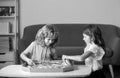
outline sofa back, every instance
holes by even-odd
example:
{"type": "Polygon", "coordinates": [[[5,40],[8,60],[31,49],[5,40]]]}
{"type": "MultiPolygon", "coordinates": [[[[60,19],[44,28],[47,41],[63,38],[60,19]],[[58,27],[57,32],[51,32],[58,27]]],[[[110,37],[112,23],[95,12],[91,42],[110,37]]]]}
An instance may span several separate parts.
{"type": "MultiPolygon", "coordinates": [[[[57,45],[58,46],[66,47],[64,46],[74,47],[72,46],[79,47],[84,46],[83,35],[82,37],[82,32],[85,26],[89,25],[87,24],[55,24],[56,28],[57,27],[59,34],[59,39],[57,45]]],[[[98,25],[100,27],[103,35],[103,37],[105,41],[106,45],[109,45],[109,42],[115,37],[120,35],[120,33],[118,31],[118,27],[117,27],[113,25],[99,24],[95,24],[98,25]]],[[[26,43],[27,45],[31,43],[35,38],[35,36],[37,32],[41,27],[45,25],[46,24],[41,24],[39,25],[34,25],[28,26],[24,28],[24,31],[22,39],[26,40],[27,41],[26,43]]]]}

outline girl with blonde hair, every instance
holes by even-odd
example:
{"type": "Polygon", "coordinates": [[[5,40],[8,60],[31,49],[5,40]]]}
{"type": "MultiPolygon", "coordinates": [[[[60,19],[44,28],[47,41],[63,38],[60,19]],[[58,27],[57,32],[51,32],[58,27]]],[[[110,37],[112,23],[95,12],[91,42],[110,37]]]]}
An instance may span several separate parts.
{"type": "Polygon", "coordinates": [[[27,65],[31,65],[30,66],[37,64],[35,63],[42,63],[44,61],[48,61],[57,59],[57,56],[55,48],[55,44],[57,43],[58,39],[58,33],[54,25],[52,24],[46,24],[48,25],[44,25],[41,29],[39,29],[37,33],[34,41],[22,52],[20,56],[23,61],[27,63],[27,65]]]}

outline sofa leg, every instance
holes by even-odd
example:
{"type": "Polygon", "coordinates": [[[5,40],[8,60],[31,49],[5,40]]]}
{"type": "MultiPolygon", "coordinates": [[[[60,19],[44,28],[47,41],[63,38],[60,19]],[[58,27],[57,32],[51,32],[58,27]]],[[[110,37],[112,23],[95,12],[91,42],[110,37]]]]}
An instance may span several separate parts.
{"type": "Polygon", "coordinates": [[[112,78],[114,78],[114,73],[112,65],[110,63],[109,67],[110,73],[112,78]]]}

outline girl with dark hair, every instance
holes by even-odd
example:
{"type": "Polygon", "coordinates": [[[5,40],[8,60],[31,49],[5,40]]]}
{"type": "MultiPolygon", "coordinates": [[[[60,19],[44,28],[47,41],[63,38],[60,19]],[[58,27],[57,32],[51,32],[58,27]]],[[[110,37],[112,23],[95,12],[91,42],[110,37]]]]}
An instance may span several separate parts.
{"type": "Polygon", "coordinates": [[[55,44],[57,43],[58,39],[58,33],[54,25],[50,24],[48,24],[44,26],[40,29],[38,31],[35,38],[35,41],[34,41],[22,52],[20,56],[22,59],[24,61],[28,64],[26,65],[30,65],[31,66],[36,64],[34,63],[41,63],[45,61],[48,61],[57,59],[57,57],[55,49],[55,44]]]}
{"type": "Polygon", "coordinates": [[[105,76],[102,69],[103,67],[102,61],[103,57],[105,54],[105,46],[104,41],[102,37],[101,31],[99,27],[91,24],[91,25],[88,26],[84,29],[83,34],[83,40],[85,41],[86,45],[86,47],[84,49],[84,53],[81,55],[72,56],[64,55],[62,57],[63,61],[69,60],[80,61],[85,61],[85,65],[89,66],[92,70],[92,71],[91,75],[86,78],[105,78],[105,76]]]}

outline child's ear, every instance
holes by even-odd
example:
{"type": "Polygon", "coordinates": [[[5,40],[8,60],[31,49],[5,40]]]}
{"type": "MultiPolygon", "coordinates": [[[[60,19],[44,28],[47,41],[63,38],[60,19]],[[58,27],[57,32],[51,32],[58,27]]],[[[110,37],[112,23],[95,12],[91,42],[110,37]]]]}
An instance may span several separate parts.
{"type": "Polygon", "coordinates": [[[90,40],[91,42],[95,40],[94,39],[93,37],[90,37],[90,40]]]}
{"type": "Polygon", "coordinates": [[[96,40],[95,39],[94,35],[92,35],[91,40],[92,41],[96,40]]]}

